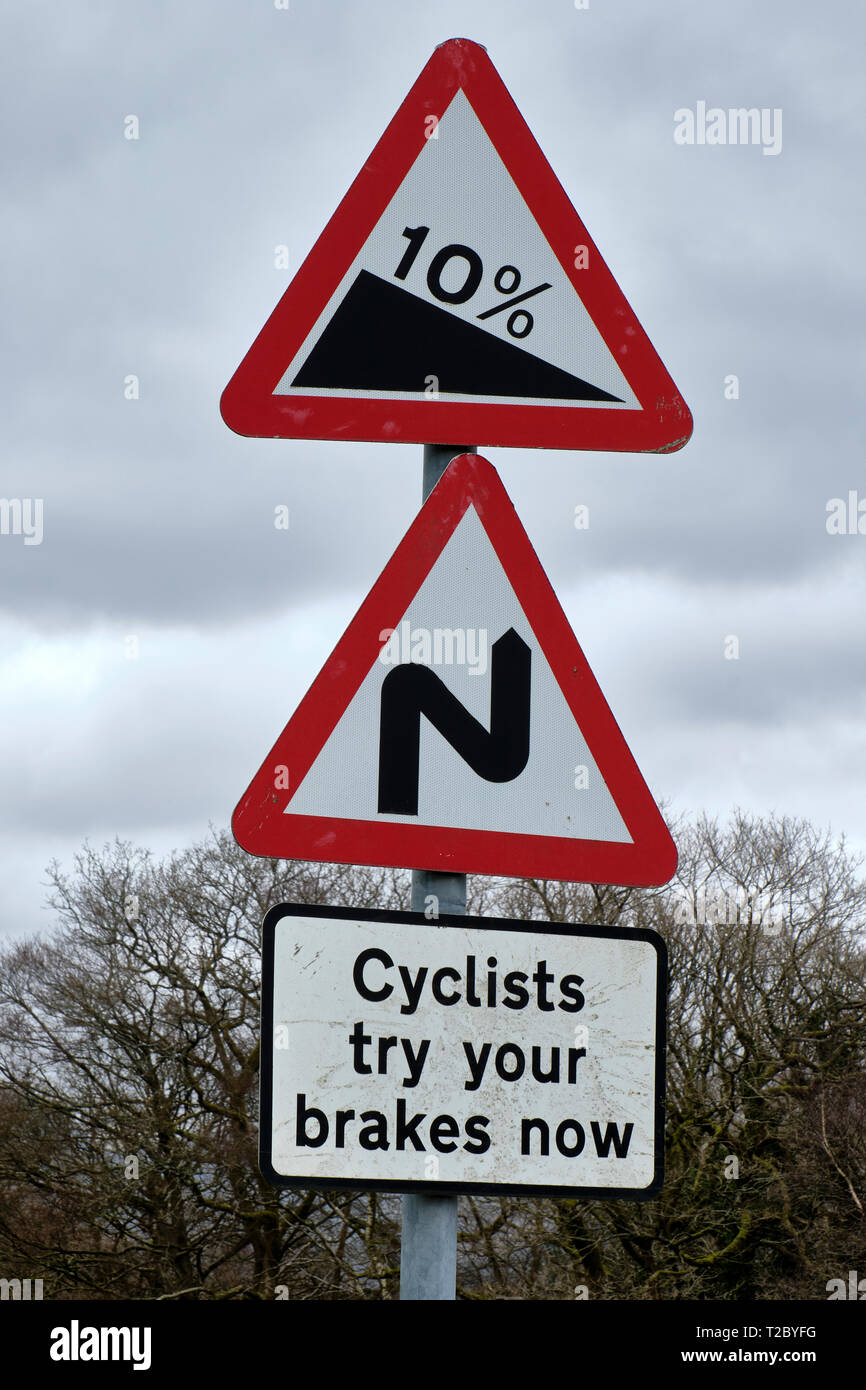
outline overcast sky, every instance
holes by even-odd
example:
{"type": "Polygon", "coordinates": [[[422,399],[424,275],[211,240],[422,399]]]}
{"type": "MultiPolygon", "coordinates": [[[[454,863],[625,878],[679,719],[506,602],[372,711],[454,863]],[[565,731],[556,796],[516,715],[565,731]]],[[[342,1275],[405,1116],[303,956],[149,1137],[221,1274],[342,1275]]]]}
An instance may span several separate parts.
{"type": "Polygon", "coordinates": [[[228,824],[233,807],[414,516],[420,500],[421,446],[240,439],[223,424],[217,407],[222,390],[438,42],[462,34],[483,44],[694,415],[694,438],[680,453],[665,456],[488,449],[651,790],[677,813],[748,811],[806,816],[866,850],[866,534],[828,534],[828,502],[855,491],[864,504],[864,44],[866,12],[848,1],[742,0],[707,7],[690,0],[546,0],[544,7],[514,0],[410,6],[396,1],[202,0],[56,4],[30,0],[3,10],[3,392],[1,497],[44,500],[41,544],[0,534],[0,754],[5,790],[0,811],[0,932],[17,934],[44,926],[44,865],[119,835],[163,853],[228,824]],[[774,110],[782,146],[677,144],[674,113],[699,105],[774,110]],[[589,506],[589,530],[574,530],[574,507],[589,506]],[[276,505],[290,507],[289,531],[273,527],[276,505]],[[289,270],[275,268],[275,247],[289,246],[289,270]],[[136,375],[141,398],[125,399],[124,380],[136,375]],[[139,118],[139,139],[124,138],[127,116],[139,118]],[[738,377],[739,398],[725,398],[728,376],[738,377]],[[725,659],[728,637],[738,638],[739,659],[725,659]]]}

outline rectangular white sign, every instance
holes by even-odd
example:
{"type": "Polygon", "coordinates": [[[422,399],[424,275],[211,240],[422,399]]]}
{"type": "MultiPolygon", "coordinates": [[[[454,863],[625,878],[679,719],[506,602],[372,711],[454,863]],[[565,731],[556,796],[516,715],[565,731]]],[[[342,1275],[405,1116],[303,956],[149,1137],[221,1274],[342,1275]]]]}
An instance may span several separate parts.
{"type": "Polygon", "coordinates": [[[353,1187],[382,1190],[514,1191],[645,1198],[655,1195],[662,1184],[666,954],[662,938],[649,930],[541,924],[466,917],[428,922],[423,915],[281,904],[265,917],[263,949],[261,1168],[274,1185],[353,1187]]]}

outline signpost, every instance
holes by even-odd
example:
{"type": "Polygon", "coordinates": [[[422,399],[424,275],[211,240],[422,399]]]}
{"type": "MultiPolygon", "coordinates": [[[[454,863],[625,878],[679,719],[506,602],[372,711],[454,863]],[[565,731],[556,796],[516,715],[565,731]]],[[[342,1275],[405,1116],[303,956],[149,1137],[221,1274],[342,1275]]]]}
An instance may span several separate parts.
{"type": "Polygon", "coordinates": [[[676,849],[495,471],[466,444],[671,453],[691,437],[691,414],[480,44],[454,38],[436,50],[222,394],[222,417],[238,433],[263,437],[425,443],[424,507],[236,808],[232,828],[241,847],[260,855],[413,867],[412,914],[284,905],[269,912],[264,929],[261,1165],[273,1183],[404,1190],[401,1298],[454,1298],[457,1192],[518,1191],[646,1198],[658,1190],[662,1174],[665,954],[662,939],[647,931],[465,919],[466,871],[641,885],[666,883],[676,868],[676,849]]]}
{"type": "Polygon", "coordinates": [[[274,1185],[422,1192],[445,1191],[646,1199],[658,1193],[662,1177],[665,950],[661,937],[648,930],[543,924],[465,917],[430,922],[423,914],[284,905],[270,910],[264,923],[263,1044],[261,1168],[274,1185]]]}
{"type": "MultiPolygon", "coordinates": [[[[453,1300],[456,1295],[456,1266],[458,1197],[450,1194],[407,1192],[402,1198],[400,1292],[400,1301],[453,1300]]],[[[413,912],[423,912],[427,921],[432,913],[464,917],[466,910],[467,885],[466,874],[412,869],[411,908],[413,912]]],[[[439,446],[425,443],[423,454],[422,501],[426,501],[454,457],[469,451],[460,446],[439,446]]]]}

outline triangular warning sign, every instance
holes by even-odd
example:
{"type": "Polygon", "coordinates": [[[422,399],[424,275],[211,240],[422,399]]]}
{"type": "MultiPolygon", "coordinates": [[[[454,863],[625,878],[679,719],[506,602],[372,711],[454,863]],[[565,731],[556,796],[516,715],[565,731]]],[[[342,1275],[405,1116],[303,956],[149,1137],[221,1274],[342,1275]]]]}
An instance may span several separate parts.
{"type": "Polygon", "coordinates": [[[232,831],[244,850],[265,856],[637,885],[665,884],[676,870],[676,849],[492,464],[467,453],[452,461],[235,810],[232,831]]]}
{"type": "Polygon", "coordinates": [[[553,173],[482,46],[456,38],[438,47],[222,395],[221,409],[226,423],[240,434],[273,437],[486,444],[577,449],[667,452],[683,446],[693,430],[690,412],[553,173]]]}

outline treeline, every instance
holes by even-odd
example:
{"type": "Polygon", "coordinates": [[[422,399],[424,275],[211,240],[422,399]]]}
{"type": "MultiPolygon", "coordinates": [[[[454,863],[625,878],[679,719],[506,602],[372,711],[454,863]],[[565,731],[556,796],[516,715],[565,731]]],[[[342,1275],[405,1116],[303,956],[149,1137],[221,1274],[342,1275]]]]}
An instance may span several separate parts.
{"type": "MultiPolygon", "coordinates": [[[[54,932],[0,952],[0,1277],[43,1279],[45,1298],[392,1299],[399,1291],[399,1199],[360,1193],[277,1192],[260,1177],[256,1154],[261,920],[268,908],[282,901],[407,908],[408,873],[251,859],[225,833],[160,864],[128,844],[81,852],[71,876],[52,868],[54,932]]],[[[458,1256],[459,1298],[824,1299],[829,1281],[866,1268],[866,888],[848,851],[802,821],[735,816],[725,828],[707,820],[675,829],[681,863],[676,883],[657,891],[520,880],[470,879],[469,911],[487,916],[655,927],[666,939],[670,960],[665,1186],[650,1203],[504,1198],[461,1199],[458,1256]]]]}

